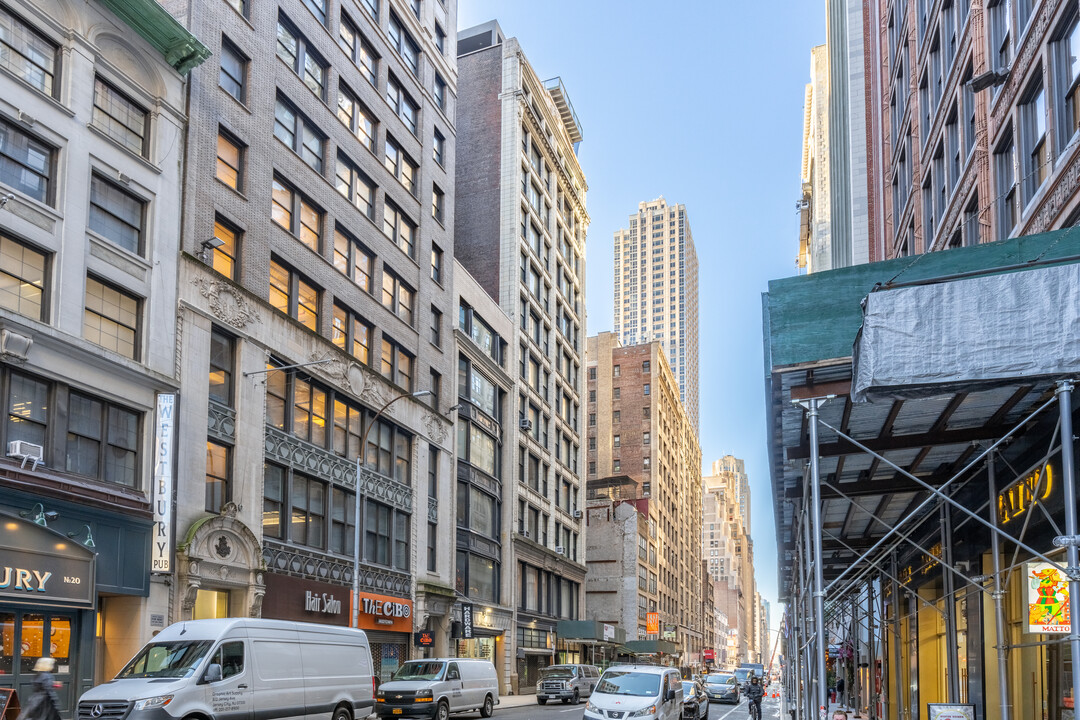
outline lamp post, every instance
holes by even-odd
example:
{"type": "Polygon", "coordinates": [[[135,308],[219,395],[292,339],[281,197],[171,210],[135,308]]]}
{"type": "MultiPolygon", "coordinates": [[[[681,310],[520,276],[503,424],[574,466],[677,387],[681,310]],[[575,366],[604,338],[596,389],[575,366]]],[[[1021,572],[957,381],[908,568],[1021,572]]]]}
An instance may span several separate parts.
{"type": "Polygon", "coordinates": [[[361,496],[360,492],[361,472],[366,456],[367,442],[371,431],[379,419],[390,406],[401,399],[409,397],[418,398],[435,394],[430,390],[422,390],[411,393],[404,393],[394,397],[381,407],[370,422],[364,434],[360,448],[360,454],[357,459],[356,466],[354,507],[354,531],[352,601],[352,610],[351,627],[358,627],[359,615],[359,588],[360,542],[360,520],[361,496]]]}

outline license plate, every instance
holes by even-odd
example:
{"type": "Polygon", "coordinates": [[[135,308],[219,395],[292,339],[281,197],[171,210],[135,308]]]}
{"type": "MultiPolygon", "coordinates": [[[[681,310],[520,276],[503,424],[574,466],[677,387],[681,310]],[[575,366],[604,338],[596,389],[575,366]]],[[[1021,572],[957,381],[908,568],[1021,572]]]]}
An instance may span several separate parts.
{"type": "Polygon", "coordinates": [[[403,714],[403,710],[400,708],[396,708],[392,710],[392,714],[397,715],[403,714]]]}

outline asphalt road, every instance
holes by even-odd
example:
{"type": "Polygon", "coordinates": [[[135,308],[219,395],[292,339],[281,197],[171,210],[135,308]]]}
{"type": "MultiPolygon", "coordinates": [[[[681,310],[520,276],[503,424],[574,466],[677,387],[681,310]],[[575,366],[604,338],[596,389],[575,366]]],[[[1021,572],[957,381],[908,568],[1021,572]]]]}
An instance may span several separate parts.
{"type": "MultiPolygon", "coordinates": [[[[494,715],[495,720],[582,720],[585,703],[576,706],[557,703],[550,703],[544,706],[533,704],[516,707],[501,706],[496,708],[494,715]]],[[[709,720],[748,720],[748,708],[745,701],[738,705],[710,704],[709,720]]],[[[762,720],[780,720],[780,701],[776,699],[765,699],[762,706],[762,720]]],[[[479,714],[456,716],[462,718],[480,718],[479,714]]]]}

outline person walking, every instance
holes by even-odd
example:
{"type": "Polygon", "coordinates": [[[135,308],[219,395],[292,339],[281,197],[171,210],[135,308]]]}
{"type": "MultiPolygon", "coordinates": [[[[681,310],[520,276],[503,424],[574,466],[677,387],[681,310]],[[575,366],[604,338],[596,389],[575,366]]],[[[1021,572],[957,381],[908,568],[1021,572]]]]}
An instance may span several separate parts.
{"type": "Polygon", "coordinates": [[[846,706],[844,699],[845,681],[843,676],[840,676],[836,682],[836,702],[842,706],[846,706]]]}
{"type": "Polygon", "coordinates": [[[32,683],[33,693],[20,714],[19,720],[60,720],[57,697],[55,691],[58,685],[53,674],[56,668],[55,658],[43,657],[37,660],[33,668],[36,674],[32,683]]]}

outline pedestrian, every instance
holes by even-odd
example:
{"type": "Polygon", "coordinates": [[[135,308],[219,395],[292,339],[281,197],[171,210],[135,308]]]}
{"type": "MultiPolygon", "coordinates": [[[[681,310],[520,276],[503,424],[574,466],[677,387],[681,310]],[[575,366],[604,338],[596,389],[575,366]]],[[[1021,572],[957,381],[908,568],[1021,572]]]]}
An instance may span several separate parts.
{"type": "Polygon", "coordinates": [[[836,700],[839,704],[844,705],[844,699],[845,681],[842,676],[837,679],[836,686],[836,700]]]}
{"type": "Polygon", "coordinates": [[[58,685],[53,675],[56,668],[55,658],[43,657],[37,660],[33,668],[36,674],[32,683],[33,693],[20,714],[19,720],[60,720],[55,690],[58,685]]]}

